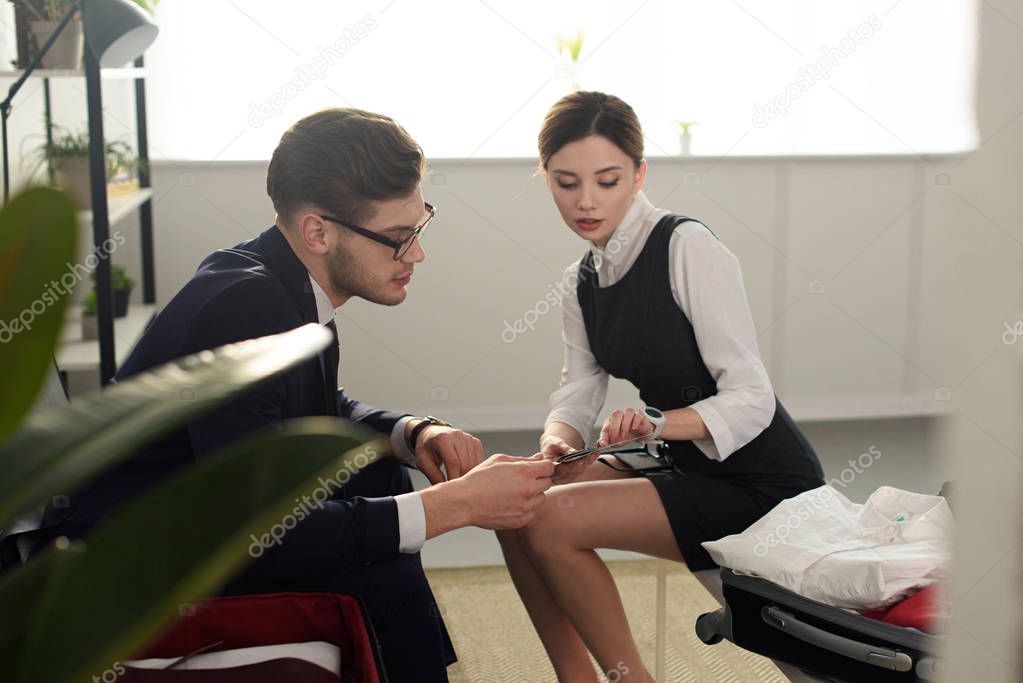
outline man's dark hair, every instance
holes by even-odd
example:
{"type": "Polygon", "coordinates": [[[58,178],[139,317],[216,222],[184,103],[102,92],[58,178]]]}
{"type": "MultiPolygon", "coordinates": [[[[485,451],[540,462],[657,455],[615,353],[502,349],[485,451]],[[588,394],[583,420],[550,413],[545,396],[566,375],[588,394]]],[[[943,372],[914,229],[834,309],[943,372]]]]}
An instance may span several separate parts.
{"type": "Polygon", "coordinates": [[[272,156],[267,173],[267,192],[281,221],[289,225],[302,207],[315,206],[344,221],[359,224],[370,218],[370,203],[404,197],[412,193],[421,180],[425,163],[422,149],[401,126],[388,117],[352,108],[332,108],[315,113],[300,120],[285,132],[272,156]]]}

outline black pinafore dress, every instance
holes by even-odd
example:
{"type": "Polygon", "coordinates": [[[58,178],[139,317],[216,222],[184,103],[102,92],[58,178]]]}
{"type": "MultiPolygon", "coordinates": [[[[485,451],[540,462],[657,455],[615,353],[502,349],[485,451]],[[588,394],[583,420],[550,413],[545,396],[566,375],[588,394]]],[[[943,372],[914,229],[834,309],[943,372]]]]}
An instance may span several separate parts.
{"type": "MultiPolygon", "coordinates": [[[[612,376],[632,382],[646,405],[666,411],[685,407],[717,393],[716,384],[701,357],[692,325],[676,302],[670,288],[669,241],[677,225],[690,218],[668,214],[656,224],[635,263],[617,283],[600,288],[590,252],[580,262],[577,293],[591,350],[600,366],[612,376]]],[[[674,466],[672,470],[645,474],[656,487],[685,563],[693,572],[717,566],[699,543],[741,532],[784,499],[824,484],[822,469],[815,452],[779,400],[772,421],[757,437],[719,462],[709,458],[691,441],[668,441],[674,466]]]]}

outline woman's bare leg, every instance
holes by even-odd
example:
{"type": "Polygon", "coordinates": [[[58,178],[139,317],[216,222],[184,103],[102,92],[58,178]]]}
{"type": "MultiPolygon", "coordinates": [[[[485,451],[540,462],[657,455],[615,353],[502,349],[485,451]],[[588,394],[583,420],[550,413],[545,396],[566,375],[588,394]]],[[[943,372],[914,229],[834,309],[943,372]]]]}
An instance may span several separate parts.
{"type": "Polygon", "coordinates": [[[609,678],[618,681],[653,681],[642,662],[629,628],[625,612],[611,574],[593,549],[606,548],[633,551],[674,561],[682,561],[672,530],[653,484],[644,477],[626,479],[580,482],[552,488],[546,493],[546,501],[532,522],[519,533],[527,553],[540,575],[541,582],[609,678]]]}
{"type": "Polygon", "coordinates": [[[594,683],[595,673],[586,646],[567,617],[563,613],[529,557],[517,530],[506,530],[496,532],[511,578],[552,664],[558,679],[561,683],[572,683],[579,682],[594,683]]]}
{"type": "MultiPolygon", "coordinates": [[[[506,530],[496,532],[514,584],[551,661],[560,683],[573,683],[577,681],[593,682],[596,677],[586,646],[565,614],[558,605],[546,583],[540,575],[528,553],[518,530],[506,530]]],[[[578,481],[593,481],[607,478],[611,479],[631,477],[598,463],[593,463],[578,481]]],[[[558,487],[552,487],[556,497],[558,487]]]]}

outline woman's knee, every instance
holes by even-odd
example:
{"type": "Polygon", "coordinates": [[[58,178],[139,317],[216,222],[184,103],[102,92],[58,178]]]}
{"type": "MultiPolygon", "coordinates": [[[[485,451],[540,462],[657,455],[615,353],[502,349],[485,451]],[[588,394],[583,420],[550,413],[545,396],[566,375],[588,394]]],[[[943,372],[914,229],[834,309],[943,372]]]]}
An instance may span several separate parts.
{"type": "Polygon", "coordinates": [[[576,500],[568,487],[554,487],[545,494],[545,500],[531,521],[517,532],[518,537],[529,552],[533,554],[551,554],[575,547],[571,535],[571,526],[568,522],[568,518],[573,512],[576,500]]]}

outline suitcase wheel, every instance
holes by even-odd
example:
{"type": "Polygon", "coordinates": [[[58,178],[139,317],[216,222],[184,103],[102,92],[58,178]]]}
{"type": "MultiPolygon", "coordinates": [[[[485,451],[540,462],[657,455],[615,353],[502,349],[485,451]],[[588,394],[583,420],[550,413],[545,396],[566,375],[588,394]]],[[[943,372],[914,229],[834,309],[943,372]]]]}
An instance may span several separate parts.
{"type": "Polygon", "coordinates": [[[721,642],[723,637],[718,627],[724,615],[724,609],[713,612],[704,614],[697,618],[695,626],[696,633],[702,642],[708,645],[713,645],[721,642]]]}

